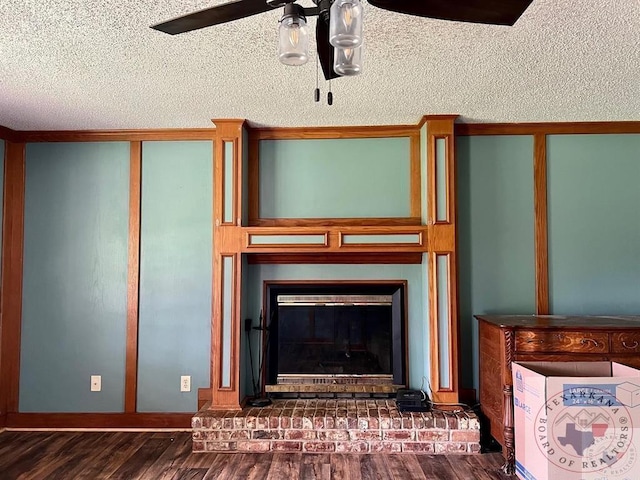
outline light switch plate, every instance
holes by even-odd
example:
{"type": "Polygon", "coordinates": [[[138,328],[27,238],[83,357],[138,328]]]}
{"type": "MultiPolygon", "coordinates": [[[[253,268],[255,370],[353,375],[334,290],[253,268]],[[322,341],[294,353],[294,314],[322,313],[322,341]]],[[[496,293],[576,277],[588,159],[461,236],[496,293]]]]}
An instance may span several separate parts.
{"type": "Polygon", "coordinates": [[[90,390],[93,392],[100,392],[101,390],[101,376],[99,375],[93,375],[91,376],[90,385],[91,385],[90,390]]]}

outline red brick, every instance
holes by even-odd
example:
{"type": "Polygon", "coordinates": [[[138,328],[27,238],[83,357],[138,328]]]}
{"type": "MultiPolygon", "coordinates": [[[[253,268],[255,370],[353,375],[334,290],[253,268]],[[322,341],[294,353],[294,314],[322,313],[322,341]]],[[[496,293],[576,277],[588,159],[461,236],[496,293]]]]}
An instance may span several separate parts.
{"type": "Polygon", "coordinates": [[[270,429],[276,429],[280,427],[280,420],[279,416],[276,416],[270,415],[268,419],[268,424],[270,429]]]}
{"type": "Polygon", "coordinates": [[[349,440],[350,438],[349,432],[345,430],[323,430],[317,432],[318,440],[329,441],[342,441],[349,440]]]}
{"type": "Polygon", "coordinates": [[[379,418],[375,416],[370,416],[368,420],[368,428],[371,429],[379,429],[380,427],[380,425],[379,418]]]}
{"type": "Polygon", "coordinates": [[[224,429],[229,430],[230,430],[234,428],[234,419],[231,417],[226,417],[222,419],[221,427],[224,429]]]}
{"type": "Polygon", "coordinates": [[[254,430],[251,435],[251,439],[278,439],[282,438],[282,432],[278,430],[254,430]]]}
{"type": "Polygon", "coordinates": [[[284,430],[284,439],[291,440],[313,440],[317,438],[317,434],[315,430],[284,430]]]}
{"type": "Polygon", "coordinates": [[[362,429],[360,430],[365,430],[369,428],[369,419],[365,417],[359,417],[358,420],[357,428],[362,429]]]}
{"type": "Polygon", "coordinates": [[[233,418],[234,425],[234,429],[241,429],[245,428],[245,418],[241,416],[237,416],[233,418]]]}
{"type": "Polygon", "coordinates": [[[271,442],[271,447],[272,451],[285,452],[296,452],[301,451],[302,447],[302,442],[276,441],[271,442]]]}
{"type": "Polygon", "coordinates": [[[465,443],[458,443],[450,442],[446,444],[446,452],[451,453],[466,453],[467,451],[467,444],[465,443]]]}
{"type": "Polygon", "coordinates": [[[450,440],[450,432],[447,430],[421,430],[417,432],[417,440],[420,441],[427,441],[425,442],[434,441],[445,442],[450,440]]]}
{"type": "Polygon", "coordinates": [[[383,440],[414,440],[414,432],[411,430],[387,430],[383,432],[383,440]]]}
{"type": "Polygon", "coordinates": [[[413,420],[411,416],[409,415],[404,415],[402,418],[402,428],[407,429],[412,429],[413,427],[413,420]]]}
{"type": "Polygon", "coordinates": [[[324,420],[326,430],[327,429],[331,429],[335,428],[335,417],[331,416],[326,416],[324,420]]]}
{"type": "Polygon", "coordinates": [[[203,439],[204,435],[205,432],[201,431],[203,430],[194,430],[192,433],[192,439],[195,440],[199,440],[203,439]]]}
{"type": "Polygon", "coordinates": [[[380,417],[379,421],[381,430],[382,429],[390,429],[391,427],[391,418],[388,416],[383,416],[385,417],[380,417]]]}
{"type": "Polygon", "coordinates": [[[253,441],[238,441],[236,445],[236,450],[240,452],[268,452],[271,446],[269,440],[257,440],[253,441]]]}
{"type": "Polygon", "coordinates": [[[291,418],[286,416],[281,416],[280,419],[280,428],[285,429],[291,428],[291,418]]]}
{"type": "Polygon", "coordinates": [[[449,429],[456,430],[460,428],[459,422],[458,418],[456,414],[444,414],[445,418],[447,422],[447,425],[449,429]]]}
{"type": "Polygon", "coordinates": [[[432,412],[434,423],[434,427],[439,429],[443,429],[447,428],[447,420],[446,420],[444,415],[440,412],[432,412]]]}
{"type": "Polygon", "coordinates": [[[192,442],[192,451],[195,452],[204,452],[205,450],[203,441],[198,440],[192,442]]]}
{"type": "Polygon", "coordinates": [[[335,420],[335,428],[340,429],[347,429],[348,427],[348,421],[346,417],[337,417],[335,420]]]}
{"type": "Polygon", "coordinates": [[[257,417],[255,416],[248,416],[246,417],[245,418],[245,425],[247,429],[252,430],[256,429],[257,421],[257,417]]]}
{"type": "Polygon", "coordinates": [[[291,428],[298,429],[302,429],[303,427],[303,422],[301,417],[297,416],[293,416],[291,419],[291,428]]]}
{"type": "Polygon", "coordinates": [[[321,429],[325,428],[325,425],[324,416],[320,417],[318,416],[314,416],[313,419],[313,428],[317,429],[321,429]]]}
{"type": "Polygon", "coordinates": [[[218,452],[223,451],[234,451],[236,448],[236,442],[205,442],[205,447],[206,451],[210,452],[214,451],[218,452]]]}
{"type": "Polygon", "coordinates": [[[202,424],[201,419],[198,417],[193,417],[191,421],[191,425],[193,429],[196,429],[201,428],[202,424]]]}
{"type": "Polygon", "coordinates": [[[331,452],[335,451],[335,443],[331,442],[304,442],[303,447],[303,451],[308,452],[331,452]]]}
{"type": "Polygon", "coordinates": [[[369,442],[348,442],[338,441],[335,445],[335,451],[339,453],[369,453],[369,442]]]}
{"type": "Polygon", "coordinates": [[[382,435],[381,431],[377,430],[350,430],[349,435],[351,440],[369,440],[367,441],[376,440],[382,440],[382,435]]]}
{"type": "Polygon", "coordinates": [[[480,442],[480,432],[477,430],[455,430],[451,432],[451,442],[480,442]]]}
{"type": "Polygon", "coordinates": [[[434,453],[434,444],[426,442],[404,442],[402,445],[402,452],[425,453],[434,453]]]}
{"type": "Polygon", "coordinates": [[[374,441],[369,442],[370,448],[371,453],[400,453],[402,450],[402,444],[399,442],[390,442],[374,441]]]}
{"type": "Polygon", "coordinates": [[[467,449],[469,453],[480,453],[481,449],[480,444],[478,443],[469,443],[467,449]]]}

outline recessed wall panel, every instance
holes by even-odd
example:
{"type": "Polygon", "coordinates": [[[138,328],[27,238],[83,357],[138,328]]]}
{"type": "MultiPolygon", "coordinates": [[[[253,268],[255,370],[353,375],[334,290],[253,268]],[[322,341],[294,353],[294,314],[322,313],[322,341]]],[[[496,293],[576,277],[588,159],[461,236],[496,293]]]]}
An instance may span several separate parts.
{"type": "Polygon", "coordinates": [[[533,141],[533,136],[479,136],[457,138],[456,145],[458,192],[458,245],[461,346],[461,386],[478,386],[478,340],[477,321],[473,318],[473,314],[531,314],[535,312],[535,299],[533,141]]]}
{"type": "Polygon", "coordinates": [[[260,142],[260,187],[260,218],[348,218],[371,217],[410,217],[410,138],[396,138],[289,140],[264,140],[260,142]]]}
{"type": "Polygon", "coordinates": [[[126,339],[127,263],[129,204],[129,142],[89,142],[85,143],[43,143],[27,144],[26,152],[23,283],[19,412],[122,412],[124,407],[124,384],[126,339]],[[101,375],[102,391],[90,392],[90,375],[101,375]]]}
{"type": "Polygon", "coordinates": [[[210,342],[212,275],[212,243],[213,153],[211,141],[185,141],[181,142],[144,142],[142,146],[142,176],[139,335],[138,410],[142,412],[192,412],[197,410],[197,389],[209,385],[210,342]],[[191,392],[180,392],[180,378],[183,374],[191,376],[191,392]]]}
{"type": "Polygon", "coordinates": [[[548,135],[548,182],[550,303],[553,314],[637,314],[640,310],[640,169],[640,135],[548,135]]]}

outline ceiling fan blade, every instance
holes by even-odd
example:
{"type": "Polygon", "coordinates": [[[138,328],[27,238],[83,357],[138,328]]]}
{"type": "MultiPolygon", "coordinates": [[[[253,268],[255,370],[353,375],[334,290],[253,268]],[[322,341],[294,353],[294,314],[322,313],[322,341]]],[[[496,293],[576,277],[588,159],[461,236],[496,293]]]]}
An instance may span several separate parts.
{"type": "Polygon", "coordinates": [[[264,0],[236,0],[224,4],[205,9],[152,26],[151,28],[173,35],[195,30],[240,19],[271,10],[272,7],[264,0]]]}
{"type": "Polygon", "coordinates": [[[319,59],[325,79],[330,80],[334,78],[338,78],[340,76],[333,70],[334,54],[334,47],[329,42],[329,24],[328,20],[323,20],[322,15],[317,18],[316,35],[317,50],[319,59]]]}
{"type": "Polygon", "coordinates": [[[524,12],[532,2],[532,0],[460,0],[456,1],[444,0],[368,0],[369,3],[379,8],[416,16],[465,22],[501,25],[513,25],[524,12]]]}

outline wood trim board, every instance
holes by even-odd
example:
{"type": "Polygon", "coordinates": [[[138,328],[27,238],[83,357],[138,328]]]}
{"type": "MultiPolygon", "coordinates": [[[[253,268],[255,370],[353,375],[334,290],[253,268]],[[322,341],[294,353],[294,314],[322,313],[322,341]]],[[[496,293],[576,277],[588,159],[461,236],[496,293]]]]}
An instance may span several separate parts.
{"type": "Polygon", "coordinates": [[[536,299],[536,314],[541,315],[549,314],[549,283],[548,260],[548,221],[547,198],[547,152],[546,135],[537,133],[534,137],[534,157],[533,161],[534,181],[534,224],[535,246],[535,271],[536,299]]]}
{"type": "Polygon", "coordinates": [[[104,429],[118,429],[129,428],[152,429],[160,428],[175,429],[191,429],[191,419],[195,413],[8,413],[7,418],[7,428],[40,429],[67,429],[71,428],[104,429]]]}
{"type": "Polygon", "coordinates": [[[24,232],[25,180],[25,144],[8,142],[5,146],[4,189],[2,243],[2,286],[0,294],[0,310],[2,314],[0,346],[0,414],[18,411],[19,391],[22,300],[22,277],[24,232]]]}
{"type": "Polygon", "coordinates": [[[534,123],[489,123],[475,124],[471,123],[467,124],[461,123],[455,125],[455,132],[456,136],[496,135],[529,135],[542,134],[546,135],[559,134],[627,134],[640,133],[640,121],[616,121],[614,122],[556,122],[534,123]]]}
{"type": "Polygon", "coordinates": [[[130,173],[129,208],[128,255],[127,309],[126,348],[125,387],[125,412],[130,413],[136,412],[137,406],[138,341],[139,315],[140,246],[141,194],[142,154],[141,141],[133,141],[130,146],[130,173]]]}

